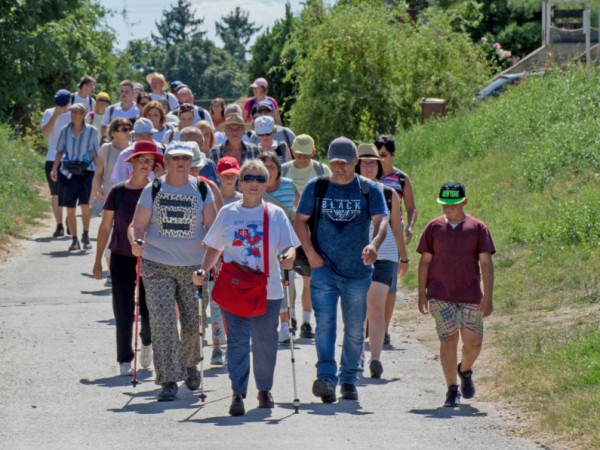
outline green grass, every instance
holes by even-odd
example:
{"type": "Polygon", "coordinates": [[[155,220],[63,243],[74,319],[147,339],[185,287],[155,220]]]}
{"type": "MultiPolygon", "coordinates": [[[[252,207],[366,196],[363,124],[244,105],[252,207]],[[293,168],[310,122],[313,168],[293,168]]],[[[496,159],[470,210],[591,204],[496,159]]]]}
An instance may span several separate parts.
{"type": "MultiPolygon", "coordinates": [[[[491,230],[498,251],[495,257],[495,314],[498,319],[510,318],[510,330],[518,339],[488,339],[485,344],[503,350],[505,366],[494,381],[505,393],[521,397],[540,418],[540,425],[560,435],[576,437],[587,445],[596,448],[600,447],[600,436],[597,425],[600,421],[600,362],[600,336],[597,326],[580,327],[577,319],[589,314],[592,322],[600,319],[597,306],[600,301],[600,137],[598,126],[600,116],[599,71],[573,68],[534,78],[469,112],[412,129],[397,136],[396,165],[411,175],[419,216],[412,251],[427,221],[443,213],[435,201],[442,183],[453,179],[466,183],[468,200],[467,212],[485,221],[491,230]],[[511,389],[515,380],[527,389],[511,389]],[[508,382],[507,373],[523,374],[508,382]],[[548,316],[560,319],[547,323],[548,316]],[[590,411],[582,416],[578,411],[590,411]]],[[[411,256],[415,262],[404,283],[416,288],[417,253],[411,256]]]]}
{"type": "Polygon", "coordinates": [[[48,203],[39,198],[34,185],[44,181],[44,174],[43,170],[44,158],[29,145],[16,137],[8,126],[0,124],[0,177],[0,241],[9,236],[21,236],[25,224],[32,224],[48,210],[48,203]]]}

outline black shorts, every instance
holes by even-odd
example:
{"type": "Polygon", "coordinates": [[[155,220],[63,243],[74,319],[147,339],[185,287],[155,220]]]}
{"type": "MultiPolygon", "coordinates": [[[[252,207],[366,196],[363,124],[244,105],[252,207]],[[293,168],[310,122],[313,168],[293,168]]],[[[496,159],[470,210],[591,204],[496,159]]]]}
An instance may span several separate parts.
{"type": "Polygon", "coordinates": [[[55,182],[51,179],[50,175],[54,162],[55,161],[46,161],[45,164],[45,168],[44,166],[46,178],[50,192],[51,196],[59,195],[58,194],[58,189],[57,182],[55,182]]]}
{"type": "Polygon", "coordinates": [[[394,277],[394,273],[397,269],[397,265],[394,261],[386,260],[377,260],[374,264],[374,270],[372,276],[372,281],[381,283],[387,286],[391,286],[394,277]]]}
{"type": "Polygon", "coordinates": [[[81,175],[72,175],[70,179],[65,176],[60,172],[58,174],[58,201],[60,207],[75,208],[78,204],[81,205],[88,204],[91,194],[94,171],[86,171],[81,175]]]}

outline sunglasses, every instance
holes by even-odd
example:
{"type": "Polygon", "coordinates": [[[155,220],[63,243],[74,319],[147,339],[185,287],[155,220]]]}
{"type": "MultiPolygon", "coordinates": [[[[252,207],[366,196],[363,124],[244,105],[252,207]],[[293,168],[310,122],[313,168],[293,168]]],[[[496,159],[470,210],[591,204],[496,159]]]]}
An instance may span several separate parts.
{"type": "Polygon", "coordinates": [[[115,131],[120,132],[131,132],[132,130],[132,128],[130,127],[127,127],[123,128],[119,128],[115,131]]]}
{"type": "Polygon", "coordinates": [[[268,133],[260,134],[257,133],[258,138],[259,137],[263,137],[270,136],[272,135],[272,132],[268,133]]]}
{"type": "Polygon", "coordinates": [[[98,99],[97,102],[109,103],[109,100],[103,99],[98,99]]]}
{"type": "Polygon", "coordinates": [[[260,114],[270,113],[271,111],[270,109],[266,108],[262,108],[257,110],[257,112],[260,114]]]}
{"type": "Polygon", "coordinates": [[[263,175],[257,175],[247,174],[243,176],[242,181],[248,183],[254,181],[258,182],[258,183],[262,184],[266,183],[267,179],[267,177],[263,175]]]}

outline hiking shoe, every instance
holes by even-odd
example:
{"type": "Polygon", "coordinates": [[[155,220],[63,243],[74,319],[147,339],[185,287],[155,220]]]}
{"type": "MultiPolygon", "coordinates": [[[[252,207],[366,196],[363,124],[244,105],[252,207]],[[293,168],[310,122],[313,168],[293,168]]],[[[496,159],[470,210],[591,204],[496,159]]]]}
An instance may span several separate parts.
{"type": "Polygon", "coordinates": [[[384,336],[384,340],[383,344],[386,345],[390,345],[391,343],[391,339],[389,334],[387,333],[386,332],[384,336]]]}
{"type": "Polygon", "coordinates": [[[458,374],[461,381],[460,388],[462,396],[466,399],[470,399],[474,397],[476,391],[474,383],[472,378],[473,372],[472,370],[461,372],[461,363],[459,363],[457,369],[458,374]]]}
{"type": "Polygon", "coordinates": [[[56,229],[52,236],[52,237],[56,238],[64,236],[65,233],[64,228],[62,224],[57,224],[56,229]]]}
{"type": "Polygon", "coordinates": [[[107,287],[112,287],[112,279],[110,275],[108,275],[105,281],[104,286],[107,287]]]}
{"type": "Polygon", "coordinates": [[[163,383],[161,392],[158,394],[157,399],[159,402],[166,401],[172,401],[176,399],[177,395],[178,387],[176,382],[170,382],[166,383],[163,383]]]}
{"type": "Polygon", "coordinates": [[[243,396],[241,395],[234,395],[232,401],[229,411],[230,416],[241,416],[245,414],[245,410],[243,400],[243,396]]]}
{"type": "Polygon", "coordinates": [[[371,360],[369,365],[371,376],[371,378],[377,378],[377,379],[381,378],[382,372],[383,374],[383,368],[382,363],[378,360],[371,360]]]}
{"type": "Polygon", "coordinates": [[[332,403],[336,401],[335,389],[334,385],[323,380],[318,379],[314,381],[312,388],[313,395],[320,397],[323,403],[332,403]]]}
{"type": "Polygon", "coordinates": [[[133,370],[130,362],[122,362],[124,363],[120,363],[119,371],[121,376],[130,376],[133,374],[133,370]]]}
{"type": "Polygon", "coordinates": [[[193,391],[199,388],[201,380],[200,379],[200,374],[195,365],[187,368],[187,375],[185,379],[185,383],[188,388],[193,391]]]}
{"type": "Polygon", "coordinates": [[[81,246],[78,240],[77,239],[73,239],[71,244],[68,250],[70,252],[78,250],[81,250],[81,246]]]}
{"type": "Polygon", "coordinates": [[[151,344],[146,346],[142,344],[141,352],[140,357],[140,364],[142,368],[147,369],[149,368],[152,363],[153,357],[153,351],[152,346],[151,344]]]}
{"type": "Polygon", "coordinates": [[[306,322],[301,325],[300,337],[303,338],[311,339],[315,338],[315,335],[309,322],[306,322]]]}
{"type": "Polygon", "coordinates": [[[457,407],[460,403],[460,399],[461,395],[460,393],[457,385],[450,385],[447,392],[446,396],[446,400],[444,404],[444,407],[457,407]]]}
{"type": "Polygon", "coordinates": [[[355,385],[350,383],[342,383],[340,388],[341,396],[343,399],[352,400],[358,400],[358,393],[355,385]]]}
{"type": "Polygon", "coordinates": [[[217,349],[213,349],[210,364],[214,366],[223,366],[224,364],[223,351],[219,348],[215,348],[217,349]]]}
{"type": "Polygon", "coordinates": [[[274,408],[275,404],[272,396],[270,392],[271,391],[259,391],[257,397],[259,402],[258,407],[259,408],[274,408]]]}
{"type": "Polygon", "coordinates": [[[83,249],[86,250],[92,249],[92,246],[90,242],[89,236],[87,232],[84,232],[82,235],[81,241],[83,245],[83,249]]]}
{"type": "Polygon", "coordinates": [[[288,329],[286,328],[281,327],[279,331],[279,343],[282,344],[289,345],[291,340],[290,339],[290,334],[288,329]]]}

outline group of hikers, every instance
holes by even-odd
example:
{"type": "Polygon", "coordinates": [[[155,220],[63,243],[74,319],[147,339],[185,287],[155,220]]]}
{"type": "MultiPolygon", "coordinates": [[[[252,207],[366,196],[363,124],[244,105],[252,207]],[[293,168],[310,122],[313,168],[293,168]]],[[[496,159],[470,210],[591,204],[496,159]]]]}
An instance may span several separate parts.
{"type": "MultiPolygon", "coordinates": [[[[399,280],[409,269],[408,245],[418,216],[410,177],[394,165],[395,139],[384,134],[360,146],[343,136],[328,144],[327,164],[317,161],[314,139],[306,134],[297,135],[282,125],[277,101],[268,94],[268,81],[261,77],[252,83],[253,96],[238,104],[214,98],[208,111],[195,105],[192,90],[181,82],[168,83],[161,73],[150,73],[146,79],[150,92],[140,83],[125,80],[119,84],[120,101],[111,105],[108,93],[93,95],[95,79],[85,75],[73,93],[63,88],[55,93],[54,106],[43,113],[42,132],[48,136],[46,171],[56,226],[54,238],[71,234],[69,252],[92,249],[89,233],[90,218],[101,214],[93,272],[95,279],[104,279],[103,258],[108,272],[105,285],[111,287],[116,329],[117,358],[120,375],[134,376],[136,304],[141,317],[139,364],[144,368],[154,367],[155,382],[161,386],[157,401],[175,400],[180,380],[191,390],[201,389],[204,339],[208,308],[213,342],[210,365],[227,366],[233,394],[229,414],[243,416],[250,372],[250,352],[260,408],[274,408],[272,390],[278,345],[293,345],[294,336],[315,341],[317,374],[311,391],[325,403],[335,402],[337,385],[342,399],[358,400],[358,379],[367,368],[374,379],[383,376],[382,349],[391,342],[389,332],[399,280]],[[344,323],[342,352],[339,365],[335,356],[338,302],[344,323]],[[295,275],[302,276],[301,315],[296,313],[295,275]],[[81,207],[82,233],[79,241],[75,207],[81,207]],[[365,339],[369,341],[370,359],[366,359],[365,339]],[[63,207],[67,210],[66,227],[63,223],[63,207]]],[[[445,406],[453,407],[475,395],[472,367],[482,347],[483,319],[492,312],[494,242],[484,223],[463,211],[468,202],[464,185],[454,181],[443,184],[437,199],[444,213],[427,224],[418,243],[419,263],[418,310],[432,313],[440,341],[440,358],[447,386],[445,406]],[[463,353],[458,363],[459,332],[463,353]]]]}

